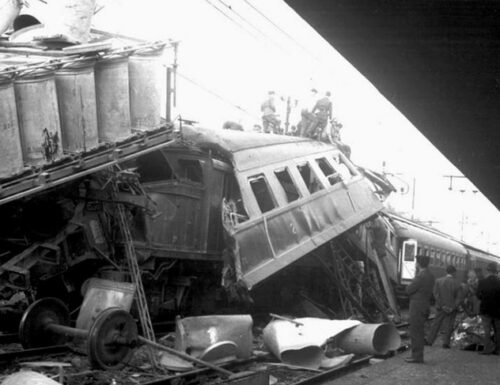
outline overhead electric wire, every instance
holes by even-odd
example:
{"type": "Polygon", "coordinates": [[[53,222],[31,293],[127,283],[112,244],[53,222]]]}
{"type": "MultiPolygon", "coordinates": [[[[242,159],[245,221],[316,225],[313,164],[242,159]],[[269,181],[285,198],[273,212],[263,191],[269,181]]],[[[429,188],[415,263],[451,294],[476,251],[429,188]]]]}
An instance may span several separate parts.
{"type": "Polygon", "coordinates": [[[216,0],[220,3],[225,7],[227,8],[233,13],[241,20],[251,27],[267,40],[280,49],[284,52],[288,53],[284,48],[267,34],[257,27],[252,23],[249,21],[238,12],[230,5],[226,3],[222,0],[216,0]]]}
{"type": "Polygon", "coordinates": [[[220,13],[225,17],[235,24],[241,29],[250,35],[255,39],[258,41],[259,39],[260,38],[247,29],[242,25],[232,18],[221,9],[214,4],[209,0],[205,0],[206,2],[220,13]]]}
{"type": "Polygon", "coordinates": [[[319,60],[315,55],[314,53],[297,41],[294,37],[284,30],[272,20],[264,13],[261,11],[248,0],[243,0],[244,2],[271,24],[282,33],[292,41],[299,47],[306,52],[313,58],[317,61],[319,61],[319,60]]]}
{"type": "Polygon", "coordinates": [[[204,0],[225,17],[235,24],[241,29],[253,37],[256,41],[261,42],[267,42],[267,41],[271,43],[283,52],[291,54],[287,51],[280,45],[273,40],[267,35],[258,28],[256,27],[242,16],[233,10],[231,6],[227,4],[220,0],[217,0],[221,3],[226,7],[249,25],[255,30],[259,32],[263,37],[258,36],[249,30],[243,25],[230,16],[220,8],[213,4],[211,0],[204,0]]]}
{"type": "Polygon", "coordinates": [[[242,107],[234,103],[220,95],[193,79],[183,74],[178,71],[177,74],[184,79],[208,93],[214,96],[220,100],[245,113],[252,118],[260,120],[261,118],[245,109],[242,107]]]}
{"type": "Polygon", "coordinates": [[[243,17],[237,12],[233,9],[231,5],[228,4],[221,0],[216,0],[220,3],[225,7],[227,8],[237,16],[238,16],[238,18],[247,24],[251,27],[261,35],[266,38],[269,38],[269,36],[268,36],[261,31],[261,30],[257,28],[251,23],[243,17]]]}

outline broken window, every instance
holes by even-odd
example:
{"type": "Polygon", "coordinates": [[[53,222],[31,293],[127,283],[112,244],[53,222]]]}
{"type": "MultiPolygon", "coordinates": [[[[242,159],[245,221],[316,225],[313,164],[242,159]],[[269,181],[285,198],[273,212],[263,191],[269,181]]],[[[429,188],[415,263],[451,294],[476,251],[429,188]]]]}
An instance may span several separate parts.
{"type": "Polygon", "coordinates": [[[161,151],[155,151],[150,153],[149,153],[142,156],[137,159],[137,163],[138,172],[140,176],[140,181],[143,183],[148,183],[174,179],[173,172],[168,162],[163,155],[161,151]]]}
{"type": "Polygon", "coordinates": [[[179,178],[189,180],[193,182],[199,183],[203,183],[203,170],[202,165],[200,160],[184,159],[179,159],[178,161],[179,167],[179,178]]]}
{"type": "Polygon", "coordinates": [[[262,214],[269,211],[276,207],[275,201],[272,195],[264,175],[260,174],[249,178],[250,185],[254,194],[262,214]]]}
{"type": "Polygon", "coordinates": [[[351,179],[352,177],[356,175],[356,174],[346,163],[346,162],[343,157],[339,154],[334,154],[332,158],[335,169],[337,170],[341,177],[343,181],[347,181],[351,179]]]}
{"type": "Polygon", "coordinates": [[[248,215],[244,206],[239,186],[236,180],[233,175],[228,174],[225,180],[224,209],[226,214],[228,218],[231,222],[233,226],[244,221],[248,219],[248,215]]]}
{"type": "Polygon", "coordinates": [[[315,160],[317,161],[319,167],[331,185],[333,185],[337,183],[342,181],[341,175],[330,165],[326,159],[327,158],[320,158],[315,160]]]}
{"type": "Polygon", "coordinates": [[[311,168],[308,162],[297,166],[298,169],[308,189],[311,194],[321,190],[324,188],[312,169],[311,168]]]}
{"type": "Polygon", "coordinates": [[[275,175],[283,188],[287,198],[287,202],[292,202],[300,198],[300,194],[295,186],[287,168],[283,168],[285,169],[275,171],[275,175]]]}

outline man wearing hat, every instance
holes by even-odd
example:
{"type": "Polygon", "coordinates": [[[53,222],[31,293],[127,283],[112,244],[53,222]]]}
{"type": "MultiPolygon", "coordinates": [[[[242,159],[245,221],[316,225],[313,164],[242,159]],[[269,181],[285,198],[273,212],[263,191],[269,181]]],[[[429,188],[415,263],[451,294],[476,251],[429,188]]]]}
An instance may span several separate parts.
{"type": "Polygon", "coordinates": [[[425,335],[424,333],[425,323],[429,315],[430,303],[433,295],[434,277],[428,269],[430,260],[429,256],[421,255],[416,255],[417,270],[417,274],[411,283],[407,286],[406,291],[410,299],[409,312],[409,332],[411,340],[411,356],[404,360],[409,363],[424,363],[424,351],[425,335]]]}
{"type": "Polygon", "coordinates": [[[500,352],[500,278],[498,277],[497,262],[490,262],[486,268],[486,277],[479,281],[477,291],[477,297],[481,300],[479,312],[484,329],[485,335],[482,354],[491,354],[500,352]],[[491,334],[492,328],[494,333],[494,344],[491,339],[491,334]]]}

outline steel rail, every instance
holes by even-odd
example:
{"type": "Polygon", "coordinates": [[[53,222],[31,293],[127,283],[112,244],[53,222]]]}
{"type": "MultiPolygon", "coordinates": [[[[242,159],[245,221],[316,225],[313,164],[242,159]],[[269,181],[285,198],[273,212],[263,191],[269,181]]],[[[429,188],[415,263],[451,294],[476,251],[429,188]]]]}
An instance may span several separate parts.
{"type": "MultiPolygon", "coordinates": [[[[140,384],[143,385],[165,385],[170,384],[172,380],[184,378],[188,377],[192,377],[213,372],[211,368],[206,367],[204,368],[197,369],[186,372],[168,376],[157,379],[147,382],[140,384]]],[[[251,363],[258,361],[262,359],[262,357],[250,357],[252,358],[236,360],[228,362],[218,365],[219,367],[226,368],[230,368],[251,363]]]]}
{"type": "Polygon", "coordinates": [[[359,369],[363,367],[368,365],[370,360],[374,356],[367,356],[356,360],[345,366],[339,368],[335,368],[312,376],[292,384],[295,385],[309,385],[323,382],[327,380],[331,380],[335,378],[346,374],[359,369]]]}
{"type": "Polygon", "coordinates": [[[66,354],[72,351],[67,345],[57,345],[53,346],[40,348],[26,349],[18,351],[6,352],[0,354],[0,363],[6,363],[14,361],[25,358],[31,358],[43,356],[48,355],[61,355],[66,354]]]}
{"type": "Polygon", "coordinates": [[[10,333],[0,334],[0,345],[12,343],[19,342],[19,336],[17,332],[13,333],[10,333]]]}

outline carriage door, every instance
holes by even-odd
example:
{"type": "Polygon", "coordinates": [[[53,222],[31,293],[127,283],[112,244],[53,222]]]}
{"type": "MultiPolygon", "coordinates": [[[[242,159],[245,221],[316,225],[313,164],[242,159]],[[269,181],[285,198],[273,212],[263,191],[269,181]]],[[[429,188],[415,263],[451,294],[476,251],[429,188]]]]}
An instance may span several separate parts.
{"type": "Polygon", "coordinates": [[[407,280],[411,280],[415,277],[416,269],[416,264],[417,242],[414,240],[407,240],[402,243],[401,262],[401,281],[407,280]]]}

